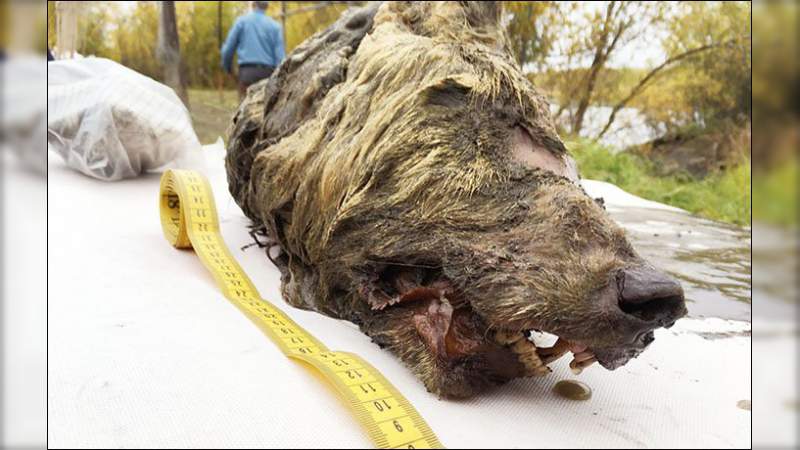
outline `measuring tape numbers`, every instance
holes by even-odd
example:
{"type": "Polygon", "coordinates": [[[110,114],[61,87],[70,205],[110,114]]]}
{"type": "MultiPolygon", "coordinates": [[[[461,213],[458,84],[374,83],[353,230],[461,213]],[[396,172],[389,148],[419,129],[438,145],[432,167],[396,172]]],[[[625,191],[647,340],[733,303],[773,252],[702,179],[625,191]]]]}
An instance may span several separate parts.
{"type": "Polygon", "coordinates": [[[308,363],[320,372],[344,398],[375,444],[380,448],[444,448],[416,410],[379,371],[355,354],[330,350],[275,306],[262,298],[249,278],[229,251],[222,238],[212,191],[207,179],[198,172],[185,170],[168,170],[162,176],[160,186],[160,213],[163,232],[170,244],[179,249],[193,248],[226,297],[253,321],[288,357],[308,363]]]}

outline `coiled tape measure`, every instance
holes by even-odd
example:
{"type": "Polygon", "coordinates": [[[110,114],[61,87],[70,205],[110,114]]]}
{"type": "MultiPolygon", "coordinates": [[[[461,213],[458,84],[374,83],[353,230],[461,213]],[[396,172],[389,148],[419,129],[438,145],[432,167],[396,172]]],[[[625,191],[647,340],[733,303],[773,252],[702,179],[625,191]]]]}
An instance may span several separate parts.
{"type": "Polygon", "coordinates": [[[332,351],[293,321],[278,308],[262,298],[251,281],[230,253],[221,236],[217,213],[211,188],[206,178],[198,172],[183,170],[168,170],[162,176],[160,186],[160,213],[163,232],[170,244],[179,249],[193,248],[226,297],[257,325],[282,351],[287,357],[306,362],[318,370],[344,398],[375,444],[380,448],[444,448],[416,410],[375,368],[353,353],[332,351]]]}

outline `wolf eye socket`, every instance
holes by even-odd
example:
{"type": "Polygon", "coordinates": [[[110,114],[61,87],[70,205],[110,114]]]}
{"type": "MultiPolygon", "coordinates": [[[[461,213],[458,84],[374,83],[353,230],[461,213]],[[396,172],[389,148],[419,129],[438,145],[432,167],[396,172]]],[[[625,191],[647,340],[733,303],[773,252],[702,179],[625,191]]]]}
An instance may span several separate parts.
{"type": "Polygon", "coordinates": [[[536,143],[528,131],[524,128],[518,125],[512,130],[512,143],[511,154],[513,159],[531,168],[538,168],[550,171],[556,174],[567,178],[576,183],[579,178],[574,161],[567,155],[558,155],[541,145],[536,143]]]}

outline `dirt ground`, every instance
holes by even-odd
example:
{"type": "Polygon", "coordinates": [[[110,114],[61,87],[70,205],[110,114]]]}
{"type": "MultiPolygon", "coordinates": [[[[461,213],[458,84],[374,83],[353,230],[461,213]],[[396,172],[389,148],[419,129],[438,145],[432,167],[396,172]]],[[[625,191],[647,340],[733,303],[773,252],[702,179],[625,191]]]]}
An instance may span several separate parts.
{"type": "Polygon", "coordinates": [[[225,138],[225,131],[239,103],[237,91],[233,90],[226,90],[220,91],[209,89],[189,89],[190,112],[195,130],[202,145],[215,142],[218,136],[225,138]]]}

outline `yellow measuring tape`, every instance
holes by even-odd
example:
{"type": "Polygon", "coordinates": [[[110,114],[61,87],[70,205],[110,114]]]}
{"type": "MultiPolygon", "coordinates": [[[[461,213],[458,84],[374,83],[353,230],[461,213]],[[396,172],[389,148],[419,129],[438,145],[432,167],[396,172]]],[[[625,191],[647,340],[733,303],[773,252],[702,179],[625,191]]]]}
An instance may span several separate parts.
{"type": "Polygon", "coordinates": [[[287,356],[311,364],[328,380],[345,399],[378,448],[444,448],[416,410],[375,368],[355,354],[345,352],[331,351],[272,304],[262,298],[251,281],[229,251],[220,234],[217,211],[210,185],[204,176],[194,171],[168,170],[162,175],[160,187],[160,214],[163,231],[168,241],[177,248],[193,248],[226,297],[252,320],[287,356]]]}

